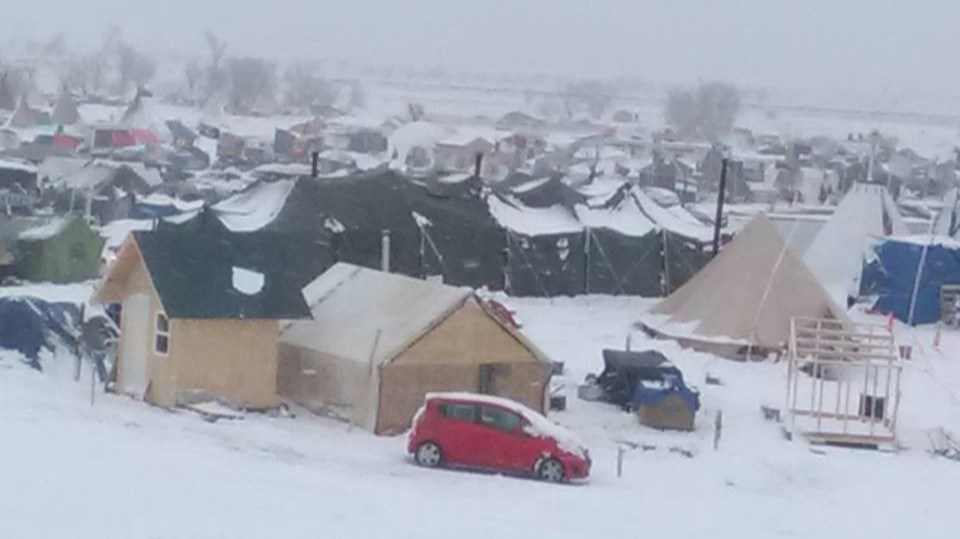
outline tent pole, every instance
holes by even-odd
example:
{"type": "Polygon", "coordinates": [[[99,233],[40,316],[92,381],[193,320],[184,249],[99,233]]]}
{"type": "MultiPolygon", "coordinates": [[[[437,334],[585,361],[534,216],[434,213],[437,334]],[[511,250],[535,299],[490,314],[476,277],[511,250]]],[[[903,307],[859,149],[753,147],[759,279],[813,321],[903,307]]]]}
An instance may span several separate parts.
{"type": "Polygon", "coordinates": [[[585,256],[584,265],[585,263],[584,272],[584,288],[585,294],[590,295],[590,290],[589,286],[590,278],[590,267],[591,263],[590,259],[591,243],[591,229],[588,227],[585,228],[585,239],[584,248],[585,256]]]}
{"type": "Polygon", "coordinates": [[[907,322],[910,326],[914,326],[914,320],[917,297],[922,275],[930,244],[933,240],[935,220],[931,219],[930,223],[929,232],[930,238],[928,242],[924,244],[918,264],[917,270],[913,284],[907,322]]]}
{"type": "Polygon", "coordinates": [[[722,218],[727,176],[727,169],[728,159],[724,157],[721,161],[721,171],[718,195],[716,215],[714,226],[713,249],[713,257],[717,256],[719,252],[720,240],[720,231],[722,222],[722,218]]]}

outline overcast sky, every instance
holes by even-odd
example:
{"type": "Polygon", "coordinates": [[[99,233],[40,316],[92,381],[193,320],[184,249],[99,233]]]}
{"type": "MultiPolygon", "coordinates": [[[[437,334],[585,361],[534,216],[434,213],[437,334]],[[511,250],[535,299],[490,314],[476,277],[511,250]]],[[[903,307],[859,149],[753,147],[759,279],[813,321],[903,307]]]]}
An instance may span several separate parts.
{"type": "Polygon", "coordinates": [[[125,39],[148,47],[200,51],[199,34],[209,26],[227,39],[230,51],[285,57],[298,56],[346,60],[369,65],[439,66],[458,71],[539,72],[570,75],[624,76],[669,82],[716,78],[754,85],[904,93],[909,92],[955,95],[960,22],[960,1],[944,0],[582,0],[82,0],[30,2],[13,0],[4,4],[0,29],[18,35],[44,36],[62,28],[74,44],[95,42],[110,21],[123,26],[125,39]]]}

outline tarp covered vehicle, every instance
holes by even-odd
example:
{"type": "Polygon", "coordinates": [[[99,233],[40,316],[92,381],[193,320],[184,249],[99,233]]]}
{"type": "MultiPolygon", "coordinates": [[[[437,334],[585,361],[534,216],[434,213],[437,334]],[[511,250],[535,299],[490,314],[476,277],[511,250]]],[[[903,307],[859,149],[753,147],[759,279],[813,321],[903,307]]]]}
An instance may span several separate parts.
{"type": "Polygon", "coordinates": [[[650,406],[655,405],[672,394],[677,394],[695,412],[699,407],[699,393],[685,385],[682,372],[661,353],[654,350],[648,350],[635,352],[606,349],[602,350],[604,369],[598,377],[596,382],[603,390],[605,401],[618,405],[627,410],[634,410],[641,406],[650,406]]]}

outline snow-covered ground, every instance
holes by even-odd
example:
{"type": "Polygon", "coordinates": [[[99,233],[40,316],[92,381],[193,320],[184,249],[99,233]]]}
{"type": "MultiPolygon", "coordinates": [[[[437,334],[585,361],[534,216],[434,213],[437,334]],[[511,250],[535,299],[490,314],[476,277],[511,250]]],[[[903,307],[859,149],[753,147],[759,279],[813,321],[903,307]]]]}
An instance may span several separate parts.
{"type": "Polygon", "coordinates": [[[780,405],[785,385],[785,365],[736,363],[683,350],[671,342],[652,342],[633,332],[632,348],[655,347],[671,357],[703,394],[695,433],[662,433],[638,425],[633,417],[607,405],[576,400],[574,385],[601,366],[600,349],[623,346],[638,314],[649,306],[649,300],[592,296],[572,299],[511,299],[528,335],[554,359],[566,362],[567,373],[557,379],[568,396],[568,411],[550,414],[553,420],[576,429],[589,444],[594,460],[593,478],[584,485],[560,486],[500,476],[416,468],[405,455],[403,437],[380,438],[340,423],[299,413],[296,418],[250,415],[241,420],[206,423],[193,413],[164,411],[120,396],[99,394],[91,407],[88,380],[72,381],[72,365],[56,365],[43,373],[30,370],[13,357],[0,354],[0,538],[145,538],[454,537],[636,538],[640,536],[846,538],[952,537],[957,531],[956,510],[960,489],[960,464],[926,454],[923,430],[941,425],[960,433],[959,334],[945,332],[939,350],[932,349],[933,330],[896,328],[901,341],[914,345],[914,359],[906,368],[901,424],[904,449],[898,453],[813,448],[781,438],[779,425],[761,419],[760,404],[780,405]],[[622,479],[615,476],[618,441],[657,446],[650,450],[627,450],[622,479]],[[712,450],[713,417],[722,409],[725,424],[719,450],[712,450]],[[703,384],[706,372],[722,380],[723,386],[703,384]]]}

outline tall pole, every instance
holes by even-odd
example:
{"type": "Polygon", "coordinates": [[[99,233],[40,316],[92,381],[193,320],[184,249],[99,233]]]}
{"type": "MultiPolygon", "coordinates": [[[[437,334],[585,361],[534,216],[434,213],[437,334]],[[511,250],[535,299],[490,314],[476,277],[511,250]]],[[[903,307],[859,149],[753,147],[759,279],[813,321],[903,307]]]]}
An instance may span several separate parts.
{"type": "Polygon", "coordinates": [[[319,166],[319,151],[311,151],[311,178],[318,178],[319,166]]]}
{"type": "Polygon", "coordinates": [[[724,201],[726,186],[728,158],[721,159],[721,170],[717,204],[717,208],[714,227],[713,248],[713,256],[719,254],[721,232],[722,216],[724,201]]]}

